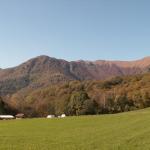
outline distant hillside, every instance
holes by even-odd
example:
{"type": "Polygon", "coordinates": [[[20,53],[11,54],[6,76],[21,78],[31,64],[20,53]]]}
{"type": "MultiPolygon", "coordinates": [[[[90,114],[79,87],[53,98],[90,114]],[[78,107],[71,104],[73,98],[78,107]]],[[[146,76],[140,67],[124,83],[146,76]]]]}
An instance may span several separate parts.
{"type": "Polygon", "coordinates": [[[0,69],[0,93],[3,95],[13,93],[23,88],[27,88],[27,87],[35,89],[41,87],[45,87],[51,84],[55,84],[59,83],[66,82],[73,80],[81,80],[79,81],[88,80],[99,80],[109,78],[116,76],[129,75],[138,74],[146,72],[150,66],[150,57],[147,57],[143,59],[135,61],[108,61],[100,60],[92,62],[93,61],[75,61],[69,62],[64,60],[53,58],[46,56],[40,56],[36,58],[34,58],[16,67],[7,69],[0,69]]]}
{"type": "Polygon", "coordinates": [[[4,97],[5,101],[12,110],[16,110],[16,112],[26,113],[25,114],[30,117],[41,117],[45,116],[49,114],[54,114],[59,115],[63,113],[70,115],[77,115],[96,114],[117,113],[127,111],[140,109],[150,107],[150,73],[145,73],[147,74],[119,77],[115,77],[111,79],[102,81],[87,80],[83,81],[72,81],[65,83],[61,83],[53,85],[51,84],[47,87],[39,87],[38,89],[29,87],[19,90],[15,93],[10,95],[10,94],[4,97]]]}

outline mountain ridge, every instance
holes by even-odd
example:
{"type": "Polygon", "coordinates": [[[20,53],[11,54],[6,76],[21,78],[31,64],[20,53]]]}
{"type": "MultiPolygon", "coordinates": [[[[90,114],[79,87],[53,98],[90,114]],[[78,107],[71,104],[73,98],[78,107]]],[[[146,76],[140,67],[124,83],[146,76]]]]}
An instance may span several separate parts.
{"type": "Polygon", "coordinates": [[[64,59],[57,58],[46,55],[40,55],[29,59],[24,62],[12,67],[2,68],[0,68],[0,70],[4,70],[8,69],[15,68],[27,62],[31,61],[35,59],[39,59],[44,58],[50,59],[61,60],[69,63],[73,62],[77,62],[77,63],[81,62],[90,63],[98,64],[100,62],[106,63],[106,62],[110,64],[115,63],[113,64],[120,63],[133,63],[131,64],[139,63],[143,62],[145,66],[146,65],[148,65],[145,63],[148,63],[149,65],[150,61],[150,56],[147,56],[140,59],[130,60],[109,60],[105,59],[89,60],[82,60],[84,59],[77,60],[73,60],[69,61],[64,59]]]}
{"type": "Polygon", "coordinates": [[[150,57],[146,57],[142,59],[134,61],[108,61],[104,60],[90,61],[67,61],[62,59],[58,59],[44,55],[43,55],[36,57],[29,60],[15,67],[6,69],[0,69],[0,93],[3,93],[5,91],[16,91],[26,87],[35,88],[56,84],[63,82],[67,82],[73,80],[81,80],[79,81],[88,80],[101,80],[117,76],[131,75],[143,73],[149,70],[150,64],[150,57]]]}

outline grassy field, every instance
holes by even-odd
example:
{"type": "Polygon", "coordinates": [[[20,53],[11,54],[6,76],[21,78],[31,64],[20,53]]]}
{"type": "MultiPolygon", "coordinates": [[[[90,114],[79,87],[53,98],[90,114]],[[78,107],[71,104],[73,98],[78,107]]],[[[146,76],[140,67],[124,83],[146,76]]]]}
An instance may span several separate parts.
{"type": "Polygon", "coordinates": [[[0,121],[0,150],[150,150],[150,109],[143,110],[125,113],[112,115],[94,116],[74,117],[70,117],[62,119],[32,119],[20,120],[0,121]]]}

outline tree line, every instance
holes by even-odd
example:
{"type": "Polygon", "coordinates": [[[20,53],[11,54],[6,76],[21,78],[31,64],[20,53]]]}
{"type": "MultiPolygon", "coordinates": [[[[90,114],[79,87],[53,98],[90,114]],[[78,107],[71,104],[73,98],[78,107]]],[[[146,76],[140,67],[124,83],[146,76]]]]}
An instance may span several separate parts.
{"type": "MultiPolygon", "coordinates": [[[[58,115],[64,113],[71,116],[76,115],[86,115],[101,114],[116,113],[134,110],[150,107],[150,74],[148,73],[143,75],[128,76],[122,77],[115,77],[111,79],[103,81],[72,81],[65,83],[55,85],[43,88],[35,89],[26,88],[19,91],[11,95],[4,96],[2,101],[6,103],[9,108],[15,112],[22,113],[26,114],[29,117],[44,117],[49,114],[53,114],[58,115]]],[[[1,109],[4,107],[0,105],[1,109]]],[[[1,114],[5,112],[0,112],[1,114]]]]}

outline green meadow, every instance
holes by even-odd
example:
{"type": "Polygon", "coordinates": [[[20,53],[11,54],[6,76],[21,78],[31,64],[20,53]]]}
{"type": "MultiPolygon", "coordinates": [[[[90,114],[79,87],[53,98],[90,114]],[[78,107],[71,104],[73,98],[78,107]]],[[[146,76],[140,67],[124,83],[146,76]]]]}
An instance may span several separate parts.
{"type": "Polygon", "coordinates": [[[111,115],[88,116],[74,117],[69,117],[62,119],[32,119],[16,120],[0,121],[0,150],[150,150],[150,108],[142,110],[124,113],[111,115]]]}

